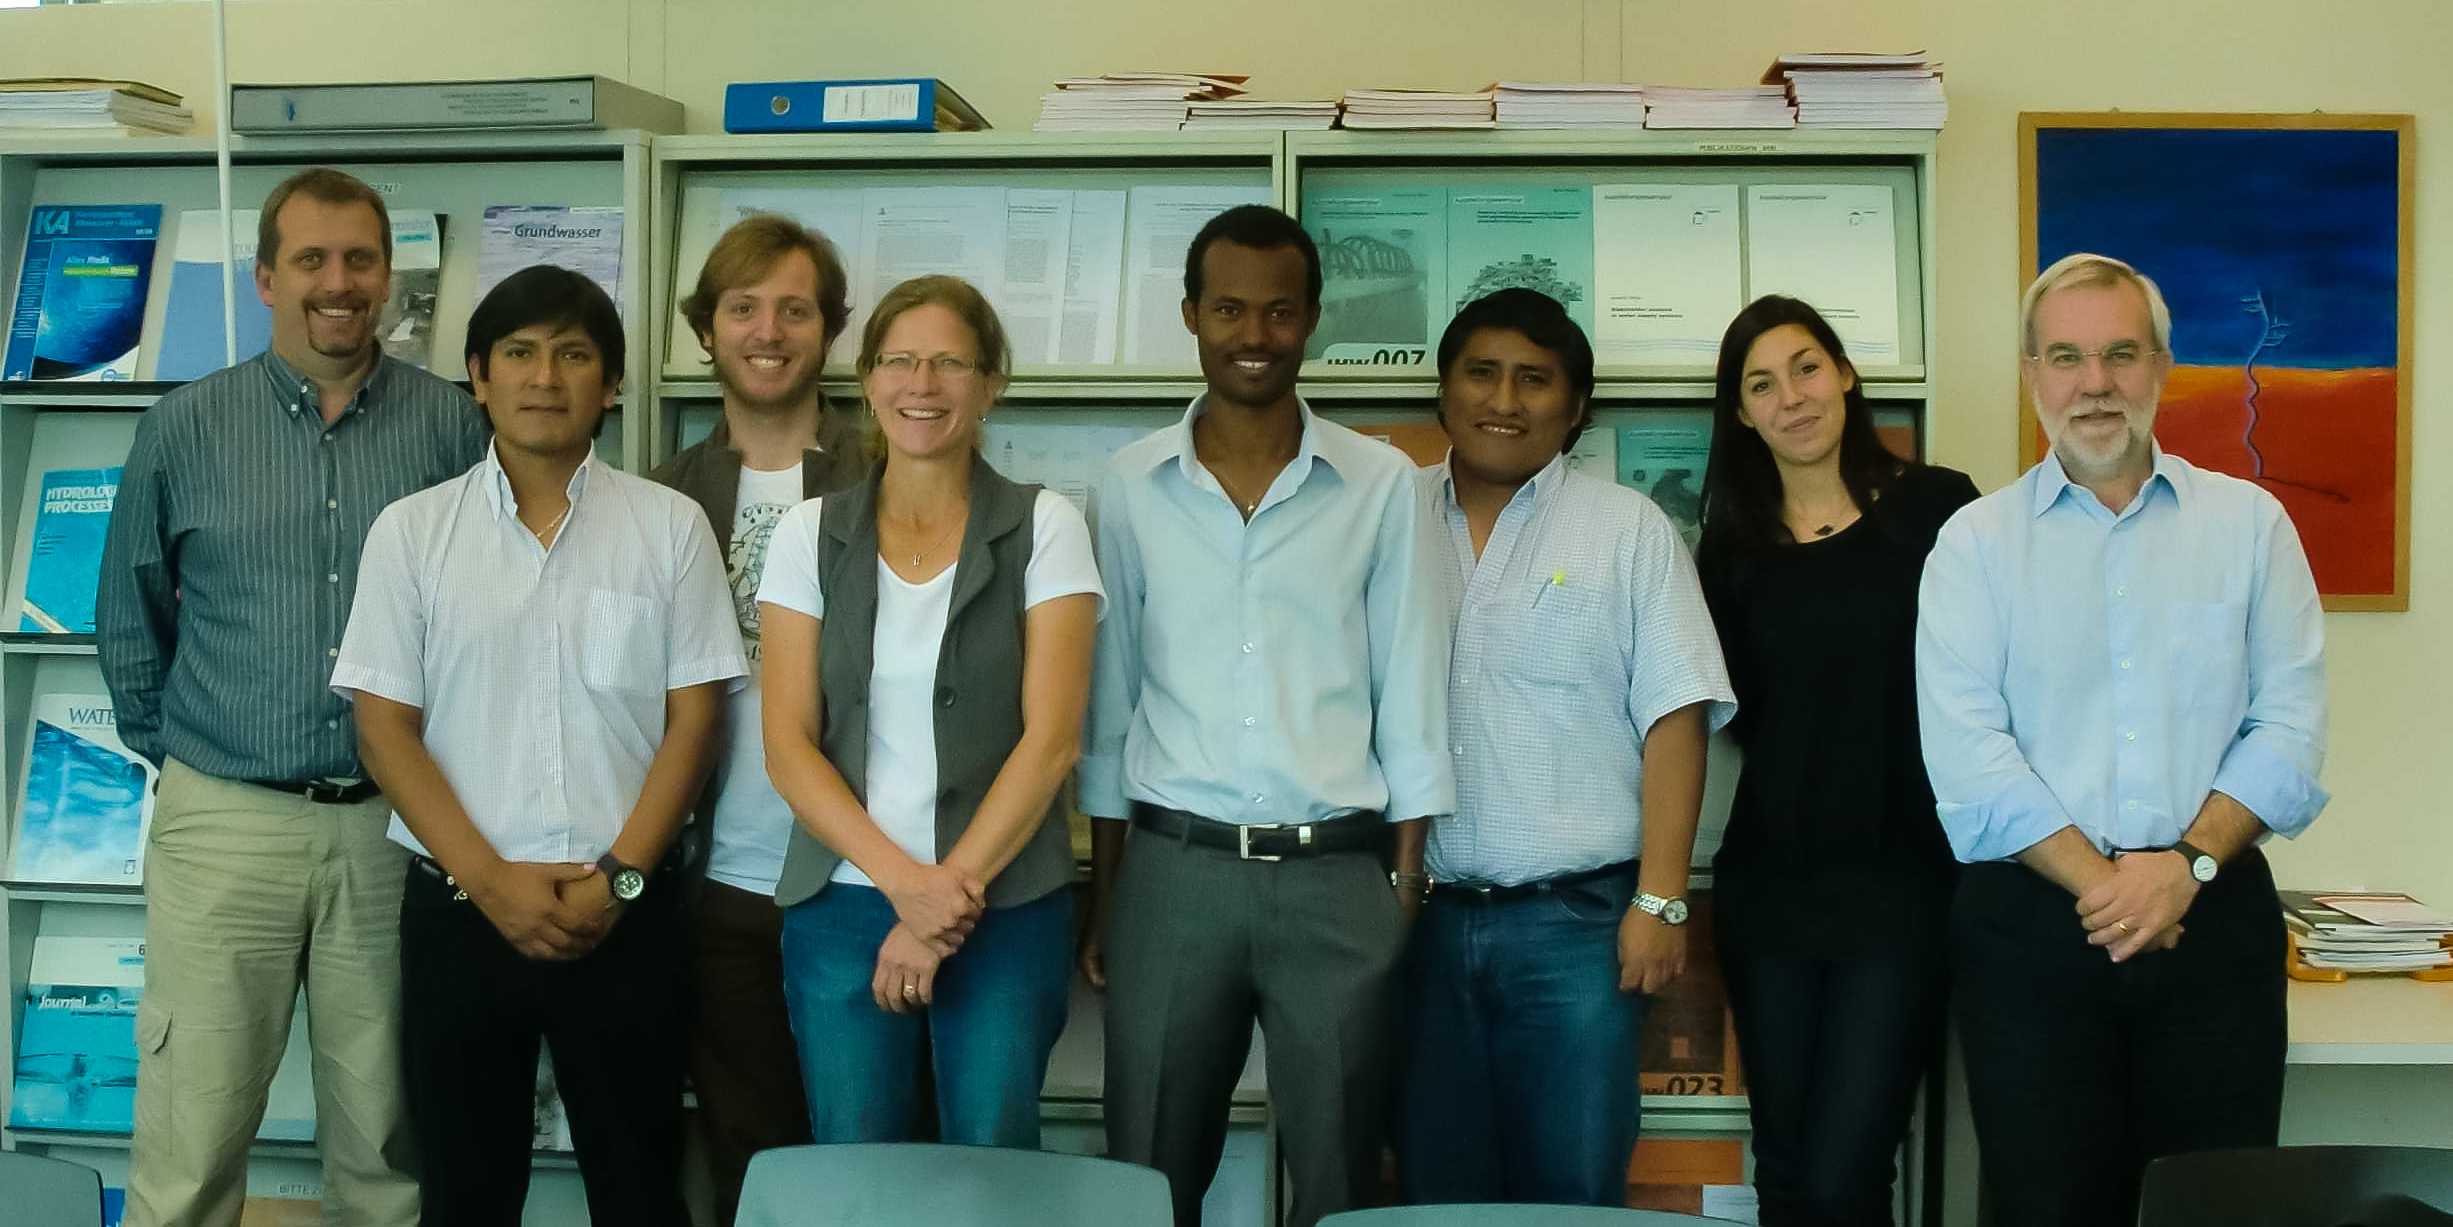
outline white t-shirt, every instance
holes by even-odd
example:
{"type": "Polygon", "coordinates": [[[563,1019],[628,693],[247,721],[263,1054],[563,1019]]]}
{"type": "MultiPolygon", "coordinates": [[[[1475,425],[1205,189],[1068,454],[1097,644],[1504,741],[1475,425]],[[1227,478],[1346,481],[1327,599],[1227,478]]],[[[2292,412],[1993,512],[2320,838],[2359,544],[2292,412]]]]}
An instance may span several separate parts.
{"type": "MultiPolygon", "coordinates": [[[[877,563],[879,592],[869,702],[867,781],[869,814],[884,833],[917,862],[934,864],[938,775],[932,698],[956,569],[952,564],[918,585],[903,580],[880,558],[877,563]]],[[[1032,552],[1023,583],[1025,609],[1055,598],[1084,592],[1096,595],[1103,614],[1105,595],[1097,573],[1088,529],[1081,511],[1061,495],[1043,490],[1034,501],[1032,552]]],[[[823,499],[812,499],[792,509],[776,525],[758,599],[823,619],[825,606],[816,567],[823,499]]],[[[871,886],[870,878],[847,859],[833,872],[832,881],[871,886]]]]}
{"type": "Polygon", "coordinates": [[[749,667],[749,684],[731,697],[721,752],[717,760],[717,791],[707,872],[711,878],[739,889],[763,895],[774,894],[794,820],[789,808],[773,787],[766,772],[762,747],[760,666],[761,652],[758,592],[772,532],[783,515],[802,500],[804,481],[802,464],[771,472],[742,467],[725,567],[749,667]]]}

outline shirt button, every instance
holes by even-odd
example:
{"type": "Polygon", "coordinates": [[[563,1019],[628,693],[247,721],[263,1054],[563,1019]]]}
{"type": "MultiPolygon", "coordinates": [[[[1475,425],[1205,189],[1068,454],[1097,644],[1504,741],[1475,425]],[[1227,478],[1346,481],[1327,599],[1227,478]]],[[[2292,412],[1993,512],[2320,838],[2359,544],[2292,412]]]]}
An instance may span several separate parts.
{"type": "Polygon", "coordinates": [[[1257,718],[1253,716],[1247,716],[1243,718],[1242,722],[1245,727],[1254,727],[1257,723],[1257,718]]]}
{"type": "Polygon", "coordinates": [[[1256,650],[1256,645],[1250,642],[1246,642],[1242,644],[1241,649],[1244,654],[1253,654],[1256,650]]]}
{"type": "Polygon", "coordinates": [[[1256,805],[1265,803],[1266,799],[1265,794],[1257,793],[1251,795],[1251,802],[1256,805]]]}
{"type": "Polygon", "coordinates": [[[2133,667],[2130,659],[2125,658],[2119,661],[2119,668],[2123,670],[2129,670],[2133,667]]]}
{"type": "Polygon", "coordinates": [[[338,505],[337,500],[327,500],[327,509],[337,509],[338,505]]]}
{"type": "Polygon", "coordinates": [[[337,647],[327,648],[327,657],[337,657],[337,647]]]}
{"type": "Polygon", "coordinates": [[[2125,598],[2127,594],[2126,586],[2117,586],[2114,591],[2114,596],[2125,598]]]}
{"type": "Polygon", "coordinates": [[[338,583],[338,577],[337,573],[328,573],[327,578],[327,583],[338,583]]]}
{"type": "Polygon", "coordinates": [[[2132,730],[2124,732],[2124,739],[2133,742],[2137,739],[2136,731],[2132,730]]]}
{"type": "Polygon", "coordinates": [[[1452,747],[1452,756],[1458,757],[1462,757],[1464,753],[1463,747],[1452,747]]]}
{"type": "Polygon", "coordinates": [[[2134,811],[2139,808],[2139,802],[2133,799],[2125,802],[2125,810],[2134,811]]]}
{"type": "Polygon", "coordinates": [[[327,720],[324,726],[328,729],[337,729],[337,720],[327,720]]]}

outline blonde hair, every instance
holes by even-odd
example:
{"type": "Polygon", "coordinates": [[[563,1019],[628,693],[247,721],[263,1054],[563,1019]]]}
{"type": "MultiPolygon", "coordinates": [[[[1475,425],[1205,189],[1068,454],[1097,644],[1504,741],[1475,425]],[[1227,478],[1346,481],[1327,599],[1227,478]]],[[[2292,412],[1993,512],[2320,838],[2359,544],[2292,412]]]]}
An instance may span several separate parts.
{"type": "MultiPolygon", "coordinates": [[[[884,436],[875,416],[874,405],[867,405],[865,379],[875,368],[884,339],[896,318],[914,309],[930,305],[941,306],[956,316],[973,335],[977,350],[975,366],[981,378],[992,381],[1002,380],[1012,367],[1010,343],[996,311],[977,288],[961,277],[934,273],[904,280],[882,296],[865,323],[855,370],[863,380],[864,405],[869,409],[864,439],[869,456],[876,459],[884,454],[884,436]]],[[[984,433],[975,434],[974,447],[984,446],[984,433]]]]}
{"type": "Polygon", "coordinates": [[[2025,289],[2021,303],[2021,355],[2035,356],[2034,317],[2040,300],[2050,291],[2081,286],[2098,287],[2127,283],[2140,289],[2148,305],[2155,349],[2169,353],[2171,324],[2169,308],[2156,283],[2127,263],[2107,256],[2081,252],[2065,256],[2042,271],[2025,289]]]}

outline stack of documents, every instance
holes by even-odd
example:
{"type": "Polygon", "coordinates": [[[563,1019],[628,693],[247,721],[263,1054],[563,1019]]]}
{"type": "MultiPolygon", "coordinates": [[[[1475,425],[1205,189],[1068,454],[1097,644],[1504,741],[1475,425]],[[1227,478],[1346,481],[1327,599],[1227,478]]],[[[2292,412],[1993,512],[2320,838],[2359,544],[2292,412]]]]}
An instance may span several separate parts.
{"type": "Polygon", "coordinates": [[[61,78],[47,79],[0,80],[0,129],[84,130],[115,129],[128,133],[182,133],[192,125],[193,113],[182,105],[182,96],[140,82],[61,78]]]}
{"type": "Polygon", "coordinates": [[[1406,89],[1348,90],[1344,96],[1343,127],[1358,129],[1458,128],[1483,129],[1494,128],[1494,89],[1452,92],[1406,89]]]}
{"type": "Polygon", "coordinates": [[[1281,101],[1250,99],[1229,99],[1189,102],[1190,113],[1184,126],[1190,130],[1266,129],[1329,129],[1336,125],[1340,105],[1334,100],[1310,101],[1281,101]]]}
{"type": "Polygon", "coordinates": [[[1059,79],[1053,92],[1043,95],[1042,110],[1033,128],[1038,131],[1141,130],[1174,130],[1184,126],[1191,103],[1229,99],[1241,93],[1246,76],[1233,74],[1132,72],[1059,79]]]}
{"type": "Polygon", "coordinates": [[[1647,111],[1644,126],[1653,129],[1705,129],[1790,128],[1796,126],[1796,110],[1788,101],[1784,85],[1757,85],[1726,88],[1646,87],[1647,111]]]}
{"type": "Polygon", "coordinates": [[[2407,972],[2453,966],[2453,916],[2427,908],[2408,895],[2280,891],[2286,924],[2293,934],[2303,962],[2314,968],[2362,972],[2407,972]]]}
{"type": "Polygon", "coordinates": [[[1766,84],[1785,81],[1801,127],[1872,129],[1941,129],[1948,111],[1939,65],[1927,60],[1923,51],[1894,55],[1823,53],[1781,57],[1765,73],[1766,84]]]}
{"type": "Polygon", "coordinates": [[[1497,126],[1504,129],[1640,128],[1644,126],[1646,107],[1644,91],[1640,85],[1615,83],[1542,83],[1502,82],[1493,85],[1497,126]]]}

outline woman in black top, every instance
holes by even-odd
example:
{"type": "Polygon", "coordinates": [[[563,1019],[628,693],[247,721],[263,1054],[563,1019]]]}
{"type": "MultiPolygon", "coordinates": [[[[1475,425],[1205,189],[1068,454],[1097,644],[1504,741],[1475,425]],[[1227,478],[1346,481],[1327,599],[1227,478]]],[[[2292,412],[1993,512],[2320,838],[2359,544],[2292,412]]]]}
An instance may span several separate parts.
{"type": "Polygon", "coordinates": [[[1720,346],[1699,570],[1740,704],[1730,730],[1745,754],[1725,840],[1715,862],[1716,929],[1751,1100],[1760,1220],[1764,1225],[1889,1223],[1893,1166],[1919,1082],[1938,1046],[1945,995],[1944,924],[1955,863],[1940,826],[1920,753],[1914,697],[1913,644],[1920,570],[1943,522],[1978,493],[1963,473],[1900,460],[1880,444],[1859,382],[1834,331],[1810,305],[1766,295],[1735,317],[1720,346]]]}

